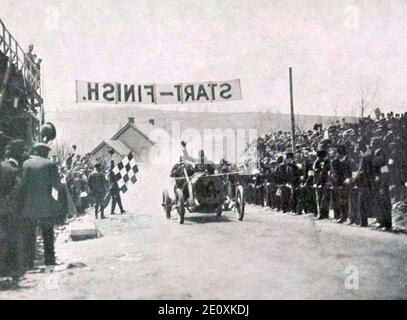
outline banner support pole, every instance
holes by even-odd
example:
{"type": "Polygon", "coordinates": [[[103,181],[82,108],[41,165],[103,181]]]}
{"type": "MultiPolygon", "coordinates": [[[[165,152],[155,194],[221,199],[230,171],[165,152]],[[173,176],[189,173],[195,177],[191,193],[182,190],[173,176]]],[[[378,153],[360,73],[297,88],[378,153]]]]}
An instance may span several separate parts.
{"type": "Polygon", "coordinates": [[[295,157],[295,122],[294,109],[293,92],[292,73],[292,67],[289,67],[289,77],[290,95],[290,99],[291,119],[291,125],[292,145],[292,151],[295,157]]]}

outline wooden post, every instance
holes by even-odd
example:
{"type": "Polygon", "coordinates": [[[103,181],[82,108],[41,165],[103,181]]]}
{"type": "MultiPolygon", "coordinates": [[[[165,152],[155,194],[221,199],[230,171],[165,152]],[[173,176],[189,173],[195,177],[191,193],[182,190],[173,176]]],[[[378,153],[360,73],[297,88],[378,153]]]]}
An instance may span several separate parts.
{"type": "Polygon", "coordinates": [[[295,157],[295,125],[294,108],[293,93],[292,74],[292,69],[293,68],[289,67],[289,75],[290,93],[290,98],[291,116],[291,126],[292,144],[292,151],[295,157]]]}

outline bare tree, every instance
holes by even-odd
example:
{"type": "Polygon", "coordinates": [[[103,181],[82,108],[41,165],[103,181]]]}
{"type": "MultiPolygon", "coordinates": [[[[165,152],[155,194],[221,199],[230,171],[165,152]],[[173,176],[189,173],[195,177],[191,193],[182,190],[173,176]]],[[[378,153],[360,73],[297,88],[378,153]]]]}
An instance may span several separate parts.
{"type": "Polygon", "coordinates": [[[301,132],[306,129],[305,126],[305,119],[303,115],[296,115],[295,118],[295,126],[297,131],[300,132],[301,132]]]}
{"type": "Polygon", "coordinates": [[[72,152],[72,148],[67,141],[56,141],[52,149],[53,149],[53,154],[56,155],[58,160],[63,162],[64,161],[67,159],[68,155],[72,152]]]}
{"type": "Polygon", "coordinates": [[[272,122],[275,117],[275,113],[271,113],[273,112],[268,108],[262,107],[260,112],[258,112],[257,130],[259,134],[269,133],[268,132],[272,130],[272,122]]]}
{"type": "Polygon", "coordinates": [[[379,83],[377,79],[376,82],[375,86],[373,90],[371,90],[370,86],[364,86],[360,85],[361,97],[360,105],[359,105],[361,117],[364,117],[365,113],[367,109],[375,98],[378,91],[379,83]]]}

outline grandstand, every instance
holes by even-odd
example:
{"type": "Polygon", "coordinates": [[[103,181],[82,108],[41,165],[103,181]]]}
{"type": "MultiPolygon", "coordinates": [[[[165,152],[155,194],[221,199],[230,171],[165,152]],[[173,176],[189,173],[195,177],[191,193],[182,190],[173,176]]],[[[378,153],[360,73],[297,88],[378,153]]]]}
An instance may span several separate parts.
{"type": "Polygon", "coordinates": [[[44,120],[43,100],[41,96],[41,77],[39,68],[33,59],[22,48],[9,31],[0,18],[0,131],[13,138],[19,138],[25,140],[28,144],[38,140],[40,125],[44,120]]]}

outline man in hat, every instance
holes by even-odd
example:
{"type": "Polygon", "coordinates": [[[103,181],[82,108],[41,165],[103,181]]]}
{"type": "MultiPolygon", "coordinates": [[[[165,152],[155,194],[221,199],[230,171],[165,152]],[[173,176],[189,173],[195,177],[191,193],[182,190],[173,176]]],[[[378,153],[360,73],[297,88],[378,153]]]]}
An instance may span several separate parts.
{"type": "MultiPolygon", "coordinates": [[[[362,141],[356,141],[353,147],[353,152],[349,152],[349,160],[352,172],[352,179],[346,180],[345,179],[345,183],[348,187],[349,209],[349,225],[353,224],[360,225],[359,200],[359,188],[357,184],[354,180],[354,174],[356,175],[360,163],[360,159],[365,155],[367,149],[366,144],[362,141]]],[[[352,151],[352,149],[349,150],[352,151]]]]}
{"type": "Polygon", "coordinates": [[[371,142],[372,160],[373,169],[375,172],[374,188],[375,212],[377,220],[377,227],[378,229],[387,231],[392,229],[392,221],[391,210],[392,210],[389,186],[390,174],[389,176],[388,158],[384,150],[381,137],[374,137],[371,142]]]}
{"type": "Polygon", "coordinates": [[[403,192],[404,185],[407,181],[407,173],[405,169],[407,166],[407,160],[402,150],[403,146],[398,142],[393,142],[389,144],[389,159],[388,163],[389,167],[389,177],[390,189],[392,192],[392,196],[395,197],[396,201],[400,200],[402,196],[403,192]]]}
{"type": "Polygon", "coordinates": [[[27,67],[31,70],[31,67],[36,63],[35,59],[36,55],[34,53],[33,55],[34,45],[32,44],[31,43],[28,47],[28,51],[26,53],[24,61],[27,67]]]}
{"type": "Polygon", "coordinates": [[[274,172],[274,178],[276,185],[276,194],[275,199],[276,207],[278,211],[283,210],[283,186],[285,182],[285,169],[284,158],[282,155],[278,155],[280,156],[277,156],[277,163],[274,172]]]}
{"type": "Polygon", "coordinates": [[[309,171],[312,171],[312,167],[313,163],[308,149],[302,149],[302,158],[297,161],[298,170],[300,175],[300,183],[298,187],[298,191],[297,193],[298,197],[297,206],[297,215],[302,214],[302,212],[307,213],[315,212],[314,208],[314,204],[315,196],[312,187],[311,179],[309,177],[309,171]]]}
{"type": "Polygon", "coordinates": [[[358,204],[359,202],[358,212],[360,216],[360,227],[368,227],[368,216],[372,213],[373,209],[373,189],[374,185],[375,175],[372,169],[372,153],[370,149],[367,149],[365,154],[362,156],[357,173],[353,181],[358,187],[358,204]]]}
{"type": "Polygon", "coordinates": [[[73,151],[70,153],[69,154],[66,160],[66,166],[67,170],[71,170],[72,169],[73,159],[75,155],[77,146],[75,145],[72,146],[73,151]]]}
{"type": "Polygon", "coordinates": [[[112,199],[111,210],[111,215],[115,214],[116,203],[118,205],[120,210],[121,214],[124,214],[126,212],[123,208],[122,203],[119,186],[118,185],[116,177],[113,171],[115,164],[114,160],[111,160],[110,176],[110,180],[111,184],[109,191],[112,199]]]}
{"type": "Polygon", "coordinates": [[[391,215],[391,204],[388,183],[388,176],[389,170],[387,164],[387,158],[381,147],[381,139],[378,137],[373,137],[368,152],[362,157],[357,174],[354,180],[358,184],[359,190],[359,210],[361,221],[361,226],[364,227],[368,226],[368,216],[376,216],[379,229],[390,230],[392,226],[391,215]]]}
{"type": "Polygon", "coordinates": [[[22,165],[26,157],[25,143],[21,140],[13,140],[8,145],[6,149],[6,160],[0,164],[0,215],[6,235],[7,247],[5,251],[7,268],[11,277],[16,281],[25,273],[23,249],[23,231],[21,227],[22,222],[20,217],[21,209],[21,203],[20,194],[22,165]]]}
{"type": "Polygon", "coordinates": [[[317,214],[317,219],[325,219],[329,217],[329,210],[330,194],[328,188],[328,182],[329,178],[328,174],[330,169],[330,165],[329,160],[327,157],[327,152],[323,149],[317,150],[317,158],[313,165],[313,176],[314,186],[316,189],[316,197],[318,216],[317,214]]]}
{"type": "Polygon", "coordinates": [[[38,225],[41,229],[44,247],[44,257],[46,265],[56,265],[54,246],[54,226],[56,222],[56,202],[58,198],[58,190],[60,186],[60,182],[57,165],[47,158],[51,149],[46,143],[38,143],[33,146],[33,155],[23,163],[22,193],[24,209],[23,212],[25,235],[25,245],[28,265],[32,268],[35,259],[36,245],[36,229],[38,225]]]}
{"type": "Polygon", "coordinates": [[[94,164],[95,170],[90,174],[88,184],[89,182],[89,187],[91,195],[94,199],[95,203],[95,217],[97,220],[99,209],[100,211],[100,215],[101,219],[105,219],[104,212],[104,198],[106,194],[106,186],[107,182],[105,176],[102,171],[102,165],[99,161],[94,164]]]}
{"type": "Polygon", "coordinates": [[[346,222],[348,215],[349,208],[348,197],[348,188],[346,183],[345,185],[345,180],[352,178],[352,173],[350,161],[348,155],[345,145],[341,144],[337,146],[337,153],[332,161],[331,170],[331,178],[333,190],[332,191],[332,200],[334,212],[335,217],[338,217],[336,222],[341,223],[346,222]]]}
{"type": "Polygon", "coordinates": [[[3,200],[5,200],[8,212],[7,220],[8,220],[7,230],[8,234],[8,264],[12,272],[11,275],[15,281],[24,274],[26,270],[24,261],[23,246],[24,237],[23,236],[21,212],[22,211],[21,198],[21,189],[22,165],[27,158],[26,147],[23,140],[12,140],[6,148],[6,160],[2,162],[1,166],[7,172],[5,176],[7,178],[3,182],[6,190],[3,190],[3,200]]]}
{"type": "Polygon", "coordinates": [[[270,207],[274,209],[278,208],[277,207],[276,196],[277,189],[276,174],[275,176],[276,169],[278,164],[276,160],[275,161],[274,159],[270,161],[270,175],[269,179],[270,187],[269,186],[270,192],[270,197],[269,195],[270,201],[270,207]]]}
{"type": "Polygon", "coordinates": [[[283,189],[283,207],[287,209],[287,211],[291,211],[295,214],[297,212],[298,190],[300,179],[301,174],[294,159],[294,153],[290,151],[291,152],[286,152],[285,167],[285,182],[287,187],[283,189]]]}
{"type": "Polygon", "coordinates": [[[273,176],[273,172],[277,163],[274,161],[268,158],[267,160],[265,169],[263,175],[264,173],[264,179],[263,177],[264,183],[264,205],[272,208],[274,205],[274,199],[275,193],[276,191],[274,187],[273,176]]]}

